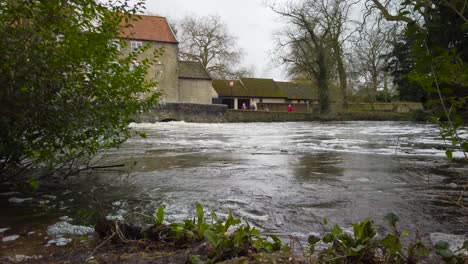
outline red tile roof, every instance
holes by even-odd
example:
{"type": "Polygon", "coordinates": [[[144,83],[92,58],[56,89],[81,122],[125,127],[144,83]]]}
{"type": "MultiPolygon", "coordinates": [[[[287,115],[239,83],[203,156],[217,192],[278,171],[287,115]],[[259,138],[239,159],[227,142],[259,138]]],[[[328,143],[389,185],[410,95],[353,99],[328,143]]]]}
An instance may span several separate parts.
{"type": "Polygon", "coordinates": [[[131,27],[123,29],[121,36],[125,38],[132,39],[145,40],[163,42],[174,43],[178,43],[175,36],[165,17],[155,16],[138,15],[142,18],[136,18],[135,17],[136,21],[132,20],[128,21],[131,27]]]}

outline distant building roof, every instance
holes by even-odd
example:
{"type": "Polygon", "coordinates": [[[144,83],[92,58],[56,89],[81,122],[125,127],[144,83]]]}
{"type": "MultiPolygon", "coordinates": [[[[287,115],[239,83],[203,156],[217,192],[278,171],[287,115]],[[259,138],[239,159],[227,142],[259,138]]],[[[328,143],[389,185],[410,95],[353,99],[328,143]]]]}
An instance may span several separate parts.
{"type": "Polygon", "coordinates": [[[239,80],[234,81],[234,86],[232,87],[228,84],[232,81],[226,80],[213,80],[213,88],[215,89],[219,96],[232,97],[250,97],[273,98],[284,98],[293,99],[312,100],[317,98],[314,87],[311,82],[276,82],[272,79],[250,78],[242,78],[239,80]]]}
{"type": "Polygon", "coordinates": [[[212,79],[208,73],[205,68],[200,62],[186,61],[179,61],[179,78],[194,79],[199,79],[210,80],[212,79]]]}
{"type": "Polygon", "coordinates": [[[121,36],[125,38],[132,39],[154,41],[172,43],[177,43],[176,38],[172,30],[165,17],[155,16],[138,15],[138,18],[136,15],[132,20],[128,21],[131,26],[127,28],[123,28],[121,36]]]}
{"type": "Polygon", "coordinates": [[[290,99],[314,100],[318,98],[317,91],[315,88],[315,86],[312,82],[308,81],[302,81],[300,82],[276,82],[276,85],[287,94],[287,98],[290,99]]]}
{"type": "Polygon", "coordinates": [[[228,84],[232,81],[226,80],[213,80],[213,87],[217,92],[219,96],[225,96],[248,97],[257,97],[280,98],[287,98],[286,94],[276,86],[274,80],[272,79],[246,78],[242,78],[239,80],[234,81],[234,86],[232,87],[228,84]]]}

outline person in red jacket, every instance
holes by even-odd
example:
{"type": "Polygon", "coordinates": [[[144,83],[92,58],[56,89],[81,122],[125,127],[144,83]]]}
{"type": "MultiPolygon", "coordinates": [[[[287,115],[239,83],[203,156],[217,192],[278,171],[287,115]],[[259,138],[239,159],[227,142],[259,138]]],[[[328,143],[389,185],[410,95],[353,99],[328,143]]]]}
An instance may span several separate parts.
{"type": "Polygon", "coordinates": [[[292,112],[293,110],[293,108],[289,103],[288,108],[288,112],[292,112]]]}

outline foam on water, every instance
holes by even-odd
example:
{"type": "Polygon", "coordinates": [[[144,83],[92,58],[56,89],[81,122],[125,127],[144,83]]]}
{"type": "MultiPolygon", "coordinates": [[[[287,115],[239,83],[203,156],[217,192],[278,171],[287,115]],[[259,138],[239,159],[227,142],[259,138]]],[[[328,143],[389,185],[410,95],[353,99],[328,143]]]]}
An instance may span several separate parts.
{"type": "Polygon", "coordinates": [[[48,227],[47,231],[48,235],[54,236],[67,235],[82,235],[91,234],[94,232],[94,228],[85,226],[73,225],[67,222],[63,221],[62,221],[48,227]]]}
{"type": "MultiPolygon", "coordinates": [[[[179,148],[206,149],[221,148],[236,152],[249,151],[262,152],[286,150],[290,153],[295,153],[317,151],[329,151],[349,153],[412,156],[444,156],[446,146],[444,140],[438,136],[438,128],[432,125],[416,124],[401,122],[365,122],[297,123],[292,127],[290,123],[271,125],[267,123],[257,123],[253,126],[249,124],[197,124],[181,122],[169,122],[153,124],[146,123],[140,124],[131,124],[131,128],[139,129],[153,135],[145,139],[130,139],[134,143],[153,143],[163,148],[175,149],[179,148]]],[[[462,157],[461,151],[454,151],[454,157],[462,157]]],[[[461,136],[468,136],[465,130],[461,130],[461,136]]]]}
{"type": "Polygon", "coordinates": [[[2,242],[9,242],[17,240],[20,236],[18,235],[13,235],[5,237],[2,238],[2,242]]]}

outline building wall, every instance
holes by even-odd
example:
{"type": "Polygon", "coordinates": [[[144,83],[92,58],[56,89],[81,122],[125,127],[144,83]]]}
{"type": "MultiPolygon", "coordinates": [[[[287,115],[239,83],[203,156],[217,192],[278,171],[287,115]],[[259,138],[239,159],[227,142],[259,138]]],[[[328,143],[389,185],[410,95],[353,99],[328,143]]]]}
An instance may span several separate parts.
{"type": "MultiPolygon", "coordinates": [[[[157,81],[158,83],[154,90],[162,93],[162,98],[160,99],[164,102],[177,102],[179,98],[178,89],[178,75],[177,71],[178,65],[178,48],[177,44],[148,41],[142,41],[143,45],[150,44],[150,48],[140,55],[140,59],[148,58],[155,59],[157,63],[148,69],[147,81],[157,81]],[[154,51],[162,47],[164,50],[163,54],[158,58],[154,58],[153,55],[154,51]]],[[[131,50],[131,40],[125,38],[126,46],[122,51],[123,56],[128,55],[131,50]]]]}
{"type": "Polygon", "coordinates": [[[286,103],[286,100],[282,98],[263,98],[262,101],[262,103],[286,103]]]}
{"type": "MultiPolygon", "coordinates": [[[[213,89],[211,84],[211,80],[189,79],[179,78],[178,84],[179,88],[179,102],[184,103],[208,104],[212,104],[213,93],[213,89]]],[[[217,98],[217,93],[216,96],[217,98]]]]}
{"type": "Polygon", "coordinates": [[[162,104],[159,104],[148,112],[141,113],[134,115],[134,121],[140,123],[150,123],[166,121],[181,121],[203,123],[217,123],[226,122],[226,114],[227,108],[225,105],[207,104],[172,103],[166,103],[162,104]]]}

